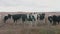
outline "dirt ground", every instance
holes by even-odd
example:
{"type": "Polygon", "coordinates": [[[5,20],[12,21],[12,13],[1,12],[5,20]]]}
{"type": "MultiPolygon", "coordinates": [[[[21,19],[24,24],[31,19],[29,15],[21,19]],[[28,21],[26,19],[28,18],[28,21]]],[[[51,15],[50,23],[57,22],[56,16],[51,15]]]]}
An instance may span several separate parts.
{"type": "MultiPolygon", "coordinates": [[[[33,26],[31,27],[30,25],[24,24],[20,24],[20,21],[18,21],[16,25],[11,18],[9,21],[8,19],[7,23],[3,23],[3,17],[5,14],[9,14],[6,12],[7,13],[3,12],[5,13],[1,12],[0,15],[4,15],[0,17],[0,34],[60,34],[60,24],[55,26],[51,25],[47,20],[47,23],[41,24],[40,25],[41,20],[39,23],[40,24],[35,25],[37,26],[33,26]]],[[[59,13],[46,13],[46,17],[50,14],[55,14],[59,15],[59,13]]],[[[43,22],[44,21],[42,21],[42,22],[43,22]]],[[[37,23],[38,23],[39,22],[37,22],[37,23]]]]}

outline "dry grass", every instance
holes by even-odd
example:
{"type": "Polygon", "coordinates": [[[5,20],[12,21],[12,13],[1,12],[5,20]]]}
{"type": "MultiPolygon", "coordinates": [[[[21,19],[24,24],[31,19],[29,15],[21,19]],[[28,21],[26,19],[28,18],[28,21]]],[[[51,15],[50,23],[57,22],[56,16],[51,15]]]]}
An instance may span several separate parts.
{"type": "MultiPolygon", "coordinates": [[[[3,23],[3,20],[0,20],[0,34],[60,34],[60,24],[59,25],[53,26],[49,24],[39,24],[36,26],[35,27],[31,27],[31,26],[25,25],[24,27],[23,24],[18,24],[16,25],[12,21],[8,20],[6,24],[3,23]]],[[[6,13],[5,12],[1,12],[0,14],[3,15],[2,17],[6,14],[9,14],[6,12],[6,13]],[[5,13],[5,14],[4,14],[5,13]]],[[[49,13],[46,13],[46,16],[48,16],[49,15],[49,13]]],[[[60,14],[60,13],[56,13],[57,15],[60,14]]],[[[50,14],[55,14],[55,13],[50,13],[50,14]]],[[[15,13],[11,13],[11,14],[15,14],[15,13]]],[[[0,18],[3,19],[3,18],[0,18]]],[[[19,13],[17,12],[17,13],[19,13]]],[[[18,22],[17,23],[18,23],[18,22]]]]}

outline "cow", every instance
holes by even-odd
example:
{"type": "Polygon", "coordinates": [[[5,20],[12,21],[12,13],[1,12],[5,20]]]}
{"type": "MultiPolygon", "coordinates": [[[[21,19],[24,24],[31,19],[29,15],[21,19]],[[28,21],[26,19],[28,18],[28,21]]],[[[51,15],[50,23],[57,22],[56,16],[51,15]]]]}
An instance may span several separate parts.
{"type": "Polygon", "coordinates": [[[6,22],[9,18],[8,16],[4,16],[4,20],[3,18],[4,22],[5,24],[6,22]]]}
{"type": "Polygon", "coordinates": [[[14,21],[14,22],[18,22],[16,21],[21,18],[23,23],[24,22],[27,20],[27,21],[31,21],[35,20],[34,16],[30,14],[28,14],[30,16],[27,16],[27,14],[14,14],[15,15],[8,14],[8,17],[11,18],[11,16],[14,21]]]}
{"type": "Polygon", "coordinates": [[[36,18],[35,20],[35,15],[33,13],[29,13],[28,15],[27,13],[27,20],[32,26],[33,24],[34,22],[35,24],[36,18]]]}
{"type": "Polygon", "coordinates": [[[39,14],[41,13],[37,14],[37,19],[38,23],[36,23],[40,25],[41,24],[45,24],[45,13],[43,13],[39,14]]]}
{"type": "Polygon", "coordinates": [[[43,20],[45,17],[45,13],[42,13],[40,16],[40,20],[43,20]]]}
{"type": "Polygon", "coordinates": [[[58,23],[59,25],[60,20],[60,16],[52,15],[53,16],[48,16],[48,20],[49,20],[51,24],[53,21],[53,25],[56,25],[58,23]]]}
{"type": "Polygon", "coordinates": [[[52,18],[53,21],[53,25],[56,25],[57,20],[57,16],[55,15],[54,14],[52,18]]]}
{"type": "Polygon", "coordinates": [[[52,15],[48,16],[48,20],[49,20],[51,24],[53,21],[53,25],[56,25],[57,20],[57,16],[55,15],[50,16],[52,15]]]}
{"type": "Polygon", "coordinates": [[[4,21],[5,24],[7,20],[11,18],[11,15],[9,14],[3,17],[5,18],[3,19],[4,21]]]}
{"type": "Polygon", "coordinates": [[[52,22],[52,15],[50,15],[48,16],[48,20],[52,25],[53,20],[52,22]]]}
{"type": "Polygon", "coordinates": [[[38,22],[37,17],[38,19],[38,14],[36,13],[31,14],[33,15],[34,19],[33,25],[34,24],[36,26],[38,22]]]}
{"type": "Polygon", "coordinates": [[[57,21],[59,25],[60,19],[60,14],[58,17],[57,15],[57,21]]]}
{"type": "Polygon", "coordinates": [[[37,16],[37,20],[44,20],[45,16],[45,13],[41,13],[43,14],[38,14],[37,16]]]}
{"type": "Polygon", "coordinates": [[[22,18],[23,23],[25,20],[26,15],[24,14],[15,14],[13,15],[9,14],[7,15],[15,21],[13,22],[17,22],[17,20],[22,18]]]}
{"type": "Polygon", "coordinates": [[[21,16],[23,24],[27,19],[27,15],[26,14],[22,14],[21,16]]]}
{"type": "Polygon", "coordinates": [[[45,18],[45,13],[40,14],[36,15],[38,16],[37,19],[42,20],[45,18]]]}

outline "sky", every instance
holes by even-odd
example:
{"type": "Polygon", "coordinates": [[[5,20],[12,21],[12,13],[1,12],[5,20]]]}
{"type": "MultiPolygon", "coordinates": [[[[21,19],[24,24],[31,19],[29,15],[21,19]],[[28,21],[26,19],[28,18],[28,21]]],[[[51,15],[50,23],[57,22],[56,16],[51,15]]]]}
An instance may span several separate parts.
{"type": "Polygon", "coordinates": [[[59,13],[60,9],[60,0],[0,0],[0,12],[54,12],[58,11],[59,13]]]}

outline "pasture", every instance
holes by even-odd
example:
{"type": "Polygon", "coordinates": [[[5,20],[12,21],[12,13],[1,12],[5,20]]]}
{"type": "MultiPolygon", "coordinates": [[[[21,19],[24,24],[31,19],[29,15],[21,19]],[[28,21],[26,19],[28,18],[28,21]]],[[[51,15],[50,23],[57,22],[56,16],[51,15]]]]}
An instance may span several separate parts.
{"type": "MultiPolygon", "coordinates": [[[[6,12],[1,12],[0,15],[1,15],[0,18],[0,34],[60,34],[60,24],[53,26],[53,25],[49,23],[48,18],[47,20],[48,15],[51,15],[49,14],[54,15],[52,14],[60,15],[59,13],[55,12],[49,12],[51,13],[46,12],[45,15],[46,13],[45,18],[46,18],[44,22],[44,19],[43,21],[39,21],[39,19],[36,23],[38,24],[35,26],[30,27],[32,26],[27,24],[22,24],[20,20],[17,21],[17,23],[14,23],[12,19],[8,19],[6,23],[3,23],[3,19],[4,15],[6,15],[10,13],[6,12]]],[[[12,11],[10,14],[16,14],[20,12],[13,13],[12,11]]],[[[25,23],[26,23],[26,22],[25,21],[25,23]]]]}

